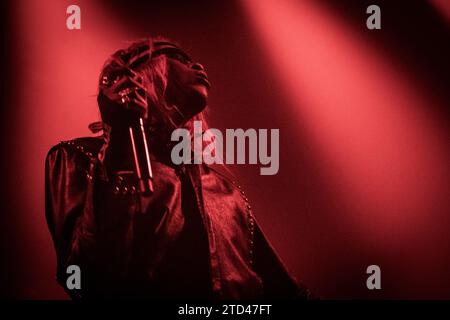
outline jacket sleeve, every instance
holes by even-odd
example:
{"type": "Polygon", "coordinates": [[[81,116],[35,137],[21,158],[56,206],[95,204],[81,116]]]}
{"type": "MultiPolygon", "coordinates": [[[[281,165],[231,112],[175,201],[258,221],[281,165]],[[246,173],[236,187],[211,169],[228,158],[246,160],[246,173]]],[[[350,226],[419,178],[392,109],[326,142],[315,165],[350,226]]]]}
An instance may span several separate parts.
{"type": "Polygon", "coordinates": [[[92,184],[88,183],[90,177],[89,172],[89,162],[78,153],[70,148],[61,144],[51,149],[46,157],[45,176],[45,199],[46,219],[53,241],[57,258],[56,280],[72,298],[80,298],[81,291],[67,289],[66,283],[68,275],[67,266],[76,265],[81,268],[81,283],[82,289],[88,289],[91,283],[90,278],[95,276],[100,267],[96,258],[97,254],[97,244],[95,239],[96,227],[93,211],[86,207],[92,205],[87,199],[93,191],[92,184]]]}
{"type": "Polygon", "coordinates": [[[258,223],[255,223],[254,232],[254,246],[253,251],[254,270],[262,280],[264,293],[263,294],[263,298],[272,299],[313,299],[311,292],[303,284],[299,283],[291,276],[271,244],[268,240],[258,223]]]}

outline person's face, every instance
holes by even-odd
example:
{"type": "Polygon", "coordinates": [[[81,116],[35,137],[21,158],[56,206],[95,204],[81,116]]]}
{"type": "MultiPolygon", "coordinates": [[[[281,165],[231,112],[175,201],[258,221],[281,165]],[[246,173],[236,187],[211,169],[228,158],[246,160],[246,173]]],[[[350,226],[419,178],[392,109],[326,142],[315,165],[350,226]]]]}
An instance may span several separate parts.
{"type": "Polygon", "coordinates": [[[174,104],[189,118],[202,111],[207,105],[208,92],[211,86],[204,68],[201,64],[195,62],[183,51],[175,46],[164,49],[164,54],[167,58],[168,80],[166,91],[166,98],[168,102],[174,104]]]}

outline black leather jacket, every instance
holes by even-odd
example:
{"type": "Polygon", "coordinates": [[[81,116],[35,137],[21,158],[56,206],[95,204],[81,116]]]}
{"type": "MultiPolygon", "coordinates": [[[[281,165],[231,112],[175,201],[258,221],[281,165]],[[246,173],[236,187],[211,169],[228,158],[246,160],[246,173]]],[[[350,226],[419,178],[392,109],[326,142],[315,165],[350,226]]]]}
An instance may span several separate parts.
{"type": "Polygon", "coordinates": [[[225,171],[205,165],[189,165],[176,167],[152,153],[155,193],[148,198],[137,194],[133,171],[108,172],[103,161],[104,141],[102,137],[91,137],[62,142],[49,151],[46,162],[46,217],[57,255],[57,280],[72,298],[205,298],[210,299],[273,298],[309,298],[309,291],[296,283],[287,271],[255,220],[248,200],[238,183],[225,171]],[[73,264],[81,268],[82,290],[67,290],[66,285],[66,267],[73,264]]]}

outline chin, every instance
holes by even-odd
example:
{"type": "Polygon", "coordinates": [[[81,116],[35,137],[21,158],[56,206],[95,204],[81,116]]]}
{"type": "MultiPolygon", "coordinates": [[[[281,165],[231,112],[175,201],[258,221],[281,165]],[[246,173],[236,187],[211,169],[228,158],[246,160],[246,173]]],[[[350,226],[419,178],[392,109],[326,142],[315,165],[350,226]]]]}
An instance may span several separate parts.
{"type": "Polygon", "coordinates": [[[197,94],[202,96],[205,101],[207,100],[208,96],[208,89],[205,85],[199,84],[194,84],[196,85],[192,85],[192,88],[197,94]]]}
{"type": "Polygon", "coordinates": [[[200,85],[194,85],[192,86],[191,97],[191,105],[195,106],[196,112],[197,113],[201,112],[206,106],[207,104],[208,94],[208,90],[204,85],[198,84],[200,85]]]}

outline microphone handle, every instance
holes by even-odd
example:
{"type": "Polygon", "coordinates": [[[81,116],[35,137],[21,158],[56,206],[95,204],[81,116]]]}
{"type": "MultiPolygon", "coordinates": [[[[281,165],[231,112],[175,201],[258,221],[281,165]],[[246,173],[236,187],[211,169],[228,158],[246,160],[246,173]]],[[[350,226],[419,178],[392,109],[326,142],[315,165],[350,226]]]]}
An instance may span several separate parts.
{"type": "Polygon", "coordinates": [[[135,171],[137,175],[139,184],[138,183],[139,192],[144,195],[147,196],[151,195],[154,191],[153,181],[153,177],[149,153],[147,140],[146,135],[144,128],[143,119],[139,116],[139,121],[133,125],[130,126],[129,129],[130,138],[133,151],[133,155],[135,166],[135,171]]]}

